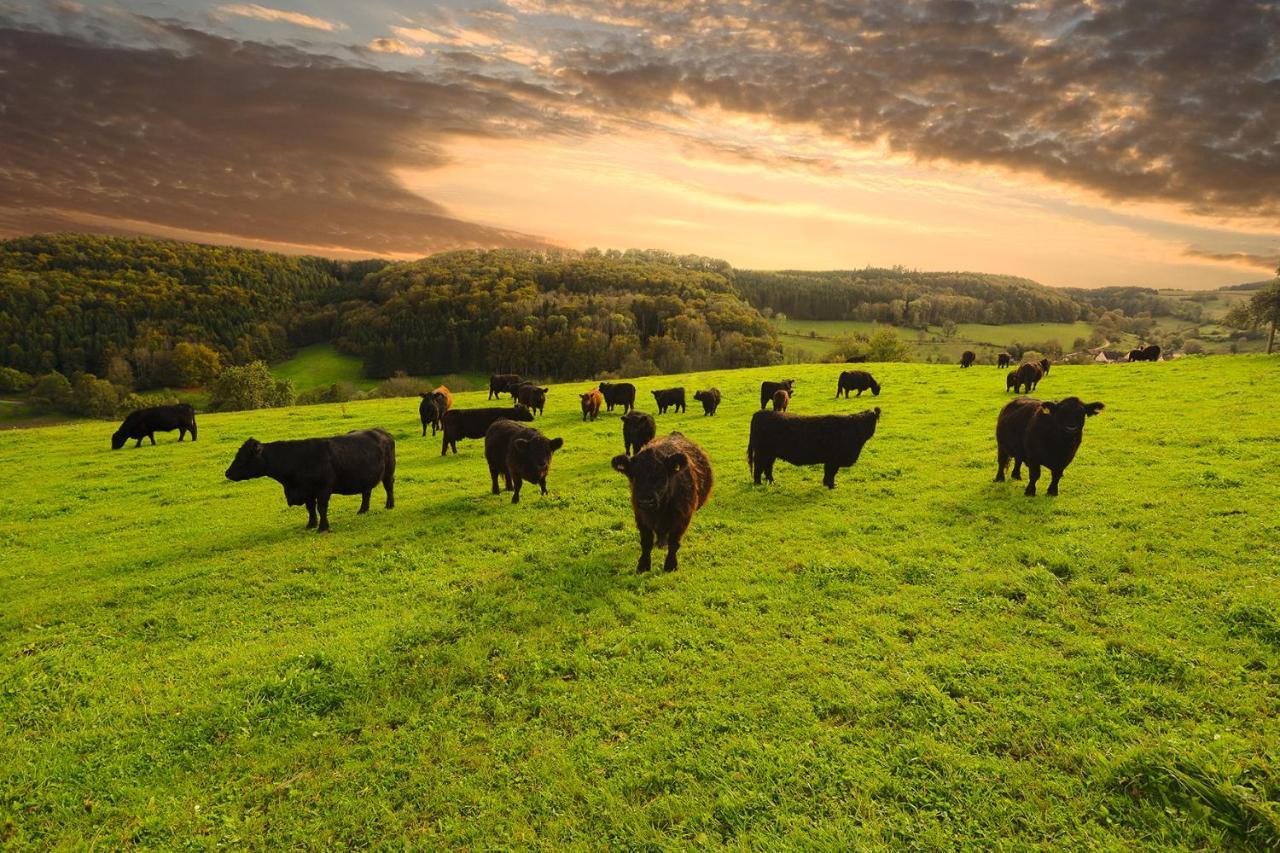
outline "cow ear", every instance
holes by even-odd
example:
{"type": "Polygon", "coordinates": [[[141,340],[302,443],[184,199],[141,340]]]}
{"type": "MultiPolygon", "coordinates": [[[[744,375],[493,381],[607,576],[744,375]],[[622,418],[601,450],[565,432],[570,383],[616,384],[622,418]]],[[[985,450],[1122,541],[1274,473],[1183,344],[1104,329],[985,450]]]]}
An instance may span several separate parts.
{"type": "Polygon", "coordinates": [[[1056,407],[1056,403],[1050,401],[1046,401],[1041,404],[1041,412],[1046,414],[1050,414],[1054,411],[1056,407]]]}
{"type": "Polygon", "coordinates": [[[516,438],[513,442],[514,447],[519,451],[522,452],[526,451],[530,440],[523,438],[516,438]]]}
{"type": "Polygon", "coordinates": [[[625,475],[629,476],[629,469],[630,459],[624,454],[620,454],[613,457],[611,461],[611,465],[613,469],[625,475]]]}
{"type": "Polygon", "coordinates": [[[685,453],[681,452],[668,456],[665,461],[666,468],[669,474],[676,474],[688,465],[688,458],[685,453]]]}
{"type": "Polygon", "coordinates": [[[560,449],[563,445],[563,439],[559,437],[550,440],[550,447],[553,452],[560,449]]]}
{"type": "Polygon", "coordinates": [[[1101,412],[1105,407],[1104,403],[1100,402],[1086,403],[1085,410],[1087,416],[1094,416],[1101,412]]]}

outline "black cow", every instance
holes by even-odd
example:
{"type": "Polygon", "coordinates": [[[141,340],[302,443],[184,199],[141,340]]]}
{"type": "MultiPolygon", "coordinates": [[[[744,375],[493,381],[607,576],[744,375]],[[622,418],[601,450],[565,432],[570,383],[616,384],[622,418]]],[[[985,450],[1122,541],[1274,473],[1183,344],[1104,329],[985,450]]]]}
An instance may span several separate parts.
{"type": "Polygon", "coordinates": [[[961,357],[960,366],[963,368],[971,367],[976,360],[976,354],[972,351],[964,351],[961,357]]]}
{"type": "Polygon", "coordinates": [[[1086,418],[1097,414],[1105,408],[1102,402],[1084,403],[1077,397],[1070,397],[1054,403],[1027,397],[1019,397],[1004,406],[998,417],[996,432],[998,447],[998,470],[994,481],[1002,483],[1009,460],[1015,461],[1011,478],[1019,481],[1021,465],[1025,462],[1030,476],[1024,494],[1034,497],[1042,466],[1049,468],[1052,478],[1047,494],[1055,497],[1058,493],[1058,485],[1063,473],[1074,457],[1080,445],[1086,418]]]}
{"type": "Polygon", "coordinates": [[[489,395],[487,399],[491,400],[498,397],[504,393],[510,393],[514,399],[516,391],[522,383],[522,378],[517,374],[496,374],[491,376],[489,388],[489,395]]]}
{"type": "Polygon", "coordinates": [[[457,441],[461,439],[478,439],[484,437],[488,429],[496,420],[504,418],[515,421],[528,422],[534,419],[533,413],[526,407],[518,404],[508,408],[497,407],[474,409],[452,409],[446,412],[442,420],[442,456],[446,455],[450,449],[457,455],[457,441]]]}
{"type": "Polygon", "coordinates": [[[652,416],[644,412],[633,410],[622,417],[622,426],[625,454],[630,455],[637,453],[648,443],[653,440],[656,434],[656,425],[652,416]]]}
{"type": "Polygon", "coordinates": [[[868,356],[864,355],[857,355],[853,356],[850,356],[845,359],[845,363],[866,363],[868,360],[868,356]]]}
{"type": "Polygon", "coordinates": [[[847,399],[850,391],[856,391],[859,397],[864,390],[871,390],[874,396],[878,396],[882,387],[877,383],[869,372],[858,370],[854,371],[843,371],[839,377],[836,398],[840,397],[842,392],[847,399]]]}
{"type": "Polygon", "coordinates": [[[605,401],[607,411],[613,411],[615,405],[622,405],[624,413],[631,411],[635,407],[636,389],[632,383],[616,383],[600,382],[598,388],[603,396],[605,401]]]}
{"type": "Polygon", "coordinates": [[[368,512],[372,489],[381,481],[386,493],[386,509],[394,507],[395,442],[391,435],[381,428],[354,431],[335,437],[261,443],[251,438],[241,446],[234,460],[225,473],[227,480],[240,481],[267,476],[282,484],[288,506],[306,506],[309,518],[307,528],[317,527],[317,511],[319,518],[318,533],[330,530],[327,515],[330,496],[334,494],[363,496],[359,513],[368,512]]]}
{"type": "Polygon", "coordinates": [[[653,443],[633,457],[618,455],[611,460],[612,467],[628,478],[634,517],[641,541],[641,553],[636,572],[647,572],[651,566],[651,552],[654,545],[668,548],[663,571],[675,571],[678,567],[678,551],[694,514],[707,502],[713,485],[713,475],[709,459],[702,449],[676,431],[653,443]]]}
{"type": "Polygon", "coordinates": [[[1129,356],[1129,361],[1133,362],[1140,361],[1150,361],[1155,362],[1160,360],[1161,354],[1161,348],[1157,345],[1150,345],[1146,347],[1141,347],[1130,351],[1129,356]]]}
{"type": "Polygon", "coordinates": [[[811,416],[761,411],[752,416],[747,455],[753,474],[755,484],[760,485],[762,476],[773,484],[773,467],[776,460],[781,459],[795,465],[824,465],[824,486],[835,488],[835,476],[838,470],[856,463],[864,445],[874,434],[881,410],[877,408],[852,415],[819,415],[811,416]]]}
{"type": "Polygon", "coordinates": [[[1005,352],[1000,352],[997,356],[997,367],[1002,368],[1009,367],[1012,363],[1013,359],[1013,355],[1007,351],[1005,352]]]}
{"type": "Polygon", "coordinates": [[[444,395],[435,391],[420,394],[421,398],[419,411],[422,428],[422,434],[425,438],[428,425],[430,425],[433,437],[437,432],[444,415],[448,410],[448,403],[444,395]]]}
{"type": "Polygon", "coordinates": [[[546,397],[549,388],[536,386],[535,384],[526,382],[521,384],[514,394],[514,399],[520,404],[525,406],[540,415],[544,413],[546,397]]]}
{"type": "Polygon", "coordinates": [[[1028,393],[1035,388],[1038,382],[1044,377],[1046,360],[1039,363],[1028,362],[1021,365],[1007,376],[1006,391],[1011,387],[1017,393],[1021,392],[1028,393]]]}
{"type": "Polygon", "coordinates": [[[538,484],[543,495],[547,494],[546,480],[549,470],[553,452],[561,448],[563,444],[562,438],[548,439],[538,430],[507,419],[499,419],[489,426],[485,434],[485,453],[491,476],[492,494],[499,494],[498,477],[503,474],[506,488],[512,491],[512,504],[518,503],[523,480],[538,484]]]}
{"type": "Polygon", "coordinates": [[[158,431],[165,432],[179,430],[179,442],[183,440],[186,433],[190,432],[193,441],[197,440],[197,429],[194,408],[188,404],[174,404],[141,409],[130,412],[112,437],[111,444],[112,449],[121,449],[129,439],[136,439],[135,449],[140,446],[144,438],[149,438],[152,446],[156,445],[154,433],[158,431]]]}
{"type": "Polygon", "coordinates": [[[709,389],[695,392],[694,399],[698,401],[702,404],[704,411],[704,416],[710,416],[715,415],[721,400],[721,392],[714,387],[709,389]]]}
{"type": "Polygon", "coordinates": [[[774,393],[778,390],[784,390],[788,392],[789,397],[793,397],[795,393],[793,389],[794,379],[789,379],[777,382],[767,381],[761,383],[760,400],[760,408],[765,409],[768,404],[772,401],[774,393]]]}
{"type": "Polygon", "coordinates": [[[686,411],[685,388],[679,388],[665,389],[652,391],[659,414],[666,414],[668,407],[674,407],[675,411],[681,413],[686,411]]]}

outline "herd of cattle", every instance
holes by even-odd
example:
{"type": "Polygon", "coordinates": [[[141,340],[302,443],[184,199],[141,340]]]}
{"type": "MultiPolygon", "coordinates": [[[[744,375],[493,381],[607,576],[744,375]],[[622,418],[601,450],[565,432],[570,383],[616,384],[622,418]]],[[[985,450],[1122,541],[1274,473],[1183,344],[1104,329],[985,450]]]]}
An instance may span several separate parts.
{"type": "MultiPolygon", "coordinates": [[[[627,477],[642,550],[637,571],[649,570],[653,545],[667,549],[664,570],[676,570],[681,542],[696,511],[708,501],[713,482],[711,462],[701,447],[677,431],[658,439],[655,417],[635,408],[637,389],[629,382],[603,382],[579,396],[583,420],[595,420],[601,412],[622,408],[623,453],[613,457],[610,466],[627,477]]],[[[328,506],[332,495],[361,495],[360,513],[368,512],[373,488],[383,485],[388,510],[394,506],[395,440],[386,430],[374,428],[326,438],[263,442],[251,438],[243,443],[224,475],[233,482],[269,476],[283,486],[287,504],[308,509],[308,530],[329,531],[328,506]]],[[[548,389],[509,373],[490,377],[489,401],[510,395],[513,406],[455,410],[451,393],[444,385],[420,396],[421,435],[442,433],[441,455],[457,451],[458,440],[483,439],[493,494],[500,494],[499,478],[518,504],[524,481],[536,484],[544,495],[553,454],[563,446],[562,438],[548,438],[538,429],[525,425],[544,413],[548,389]]],[[[746,457],[755,483],[774,482],[774,464],[778,459],[798,466],[823,465],[823,485],[834,489],[837,471],[855,465],[866,443],[874,436],[881,408],[848,415],[803,415],[787,412],[795,391],[794,380],[761,382],[760,407],[751,418],[746,457]]],[[[1034,496],[1043,467],[1052,474],[1047,494],[1056,496],[1060,479],[1080,447],[1085,420],[1103,410],[1102,402],[1085,403],[1074,395],[1053,403],[1021,395],[1003,407],[997,418],[998,469],[995,480],[1001,483],[1012,460],[1011,479],[1020,480],[1023,464],[1029,469],[1025,495],[1034,496]]],[[[195,410],[188,404],[144,408],[130,414],[112,436],[111,447],[118,450],[129,440],[155,442],[154,433],[178,430],[180,442],[188,432],[197,440],[195,410]]],[[[1006,390],[1029,394],[1050,371],[1049,360],[1023,363],[1007,375],[1006,390]]],[[[837,378],[836,397],[881,392],[882,387],[866,370],[845,370],[837,378]]],[[[686,390],[682,387],[651,391],[659,414],[686,412],[686,390]]],[[[694,393],[706,417],[715,415],[723,395],[711,387],[694,393]]],[[[974,353],[966,352],[960,362],[964,369],[974,364],[974,353]]],[[[1134,351],[1142,361],[1153,348],[1158,359],[1159,347],[1134,351]]],[[[1009,366],[1012,358],[1001,352],[997,366],[1009,366]]]]}

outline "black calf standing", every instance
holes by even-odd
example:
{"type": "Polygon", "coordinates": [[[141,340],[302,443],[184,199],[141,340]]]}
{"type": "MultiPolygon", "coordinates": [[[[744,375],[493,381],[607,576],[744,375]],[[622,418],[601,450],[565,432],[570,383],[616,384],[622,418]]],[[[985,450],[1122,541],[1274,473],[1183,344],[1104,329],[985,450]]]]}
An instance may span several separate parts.
{"type": "Polygon", "coordinates": [[[677,413],[682,413],[686,411],[685,388],[677,388],[652,391],[659,414],[666,414],[668,407],[673,407],[677,413]]]}
{"type": "Polygon", "coordinates": [[[554,451],[562,448],[563,442],[561,438],[548,439],[538,430],[504,418],[494,422],[487,430],[485,436],[485,453],[491,476],[493,494],[500,494],[498,479],[500,474],[505,478],[505,487],[513,492],[511,503],[519,503],[521,488],[525,479],[536,483],[544,496],[548,492],[546,482],[554,451]]]}
{"type": "Polygon", "coordinates": [[[647,444],[653,440],[656,434],[656,425],[652,416],[647,413],[636,410],[632,410],[622,417],[622,421],[625,455],[632,455],[637,453],[647,444]]]}

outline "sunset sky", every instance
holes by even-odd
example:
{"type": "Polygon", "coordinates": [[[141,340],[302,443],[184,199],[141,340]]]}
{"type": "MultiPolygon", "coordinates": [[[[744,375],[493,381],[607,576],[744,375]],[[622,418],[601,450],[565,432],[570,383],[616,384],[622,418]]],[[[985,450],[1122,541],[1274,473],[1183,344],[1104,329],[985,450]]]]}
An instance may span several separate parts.
{"type": "Polygon", "coordinates": [[[815,269],[892,266],[1021,274],[1051,285],[1210,287],[1270,277],[1280,260],[1280,3],[1224,0],[837,2],[542,0],[209,3],[193,2],[41,3],[0,0],[0,236],[59,229],[138,233],[339,256],[410,257],[461,246],[640,247],[712,255],[742,267],[815,269]]]}

